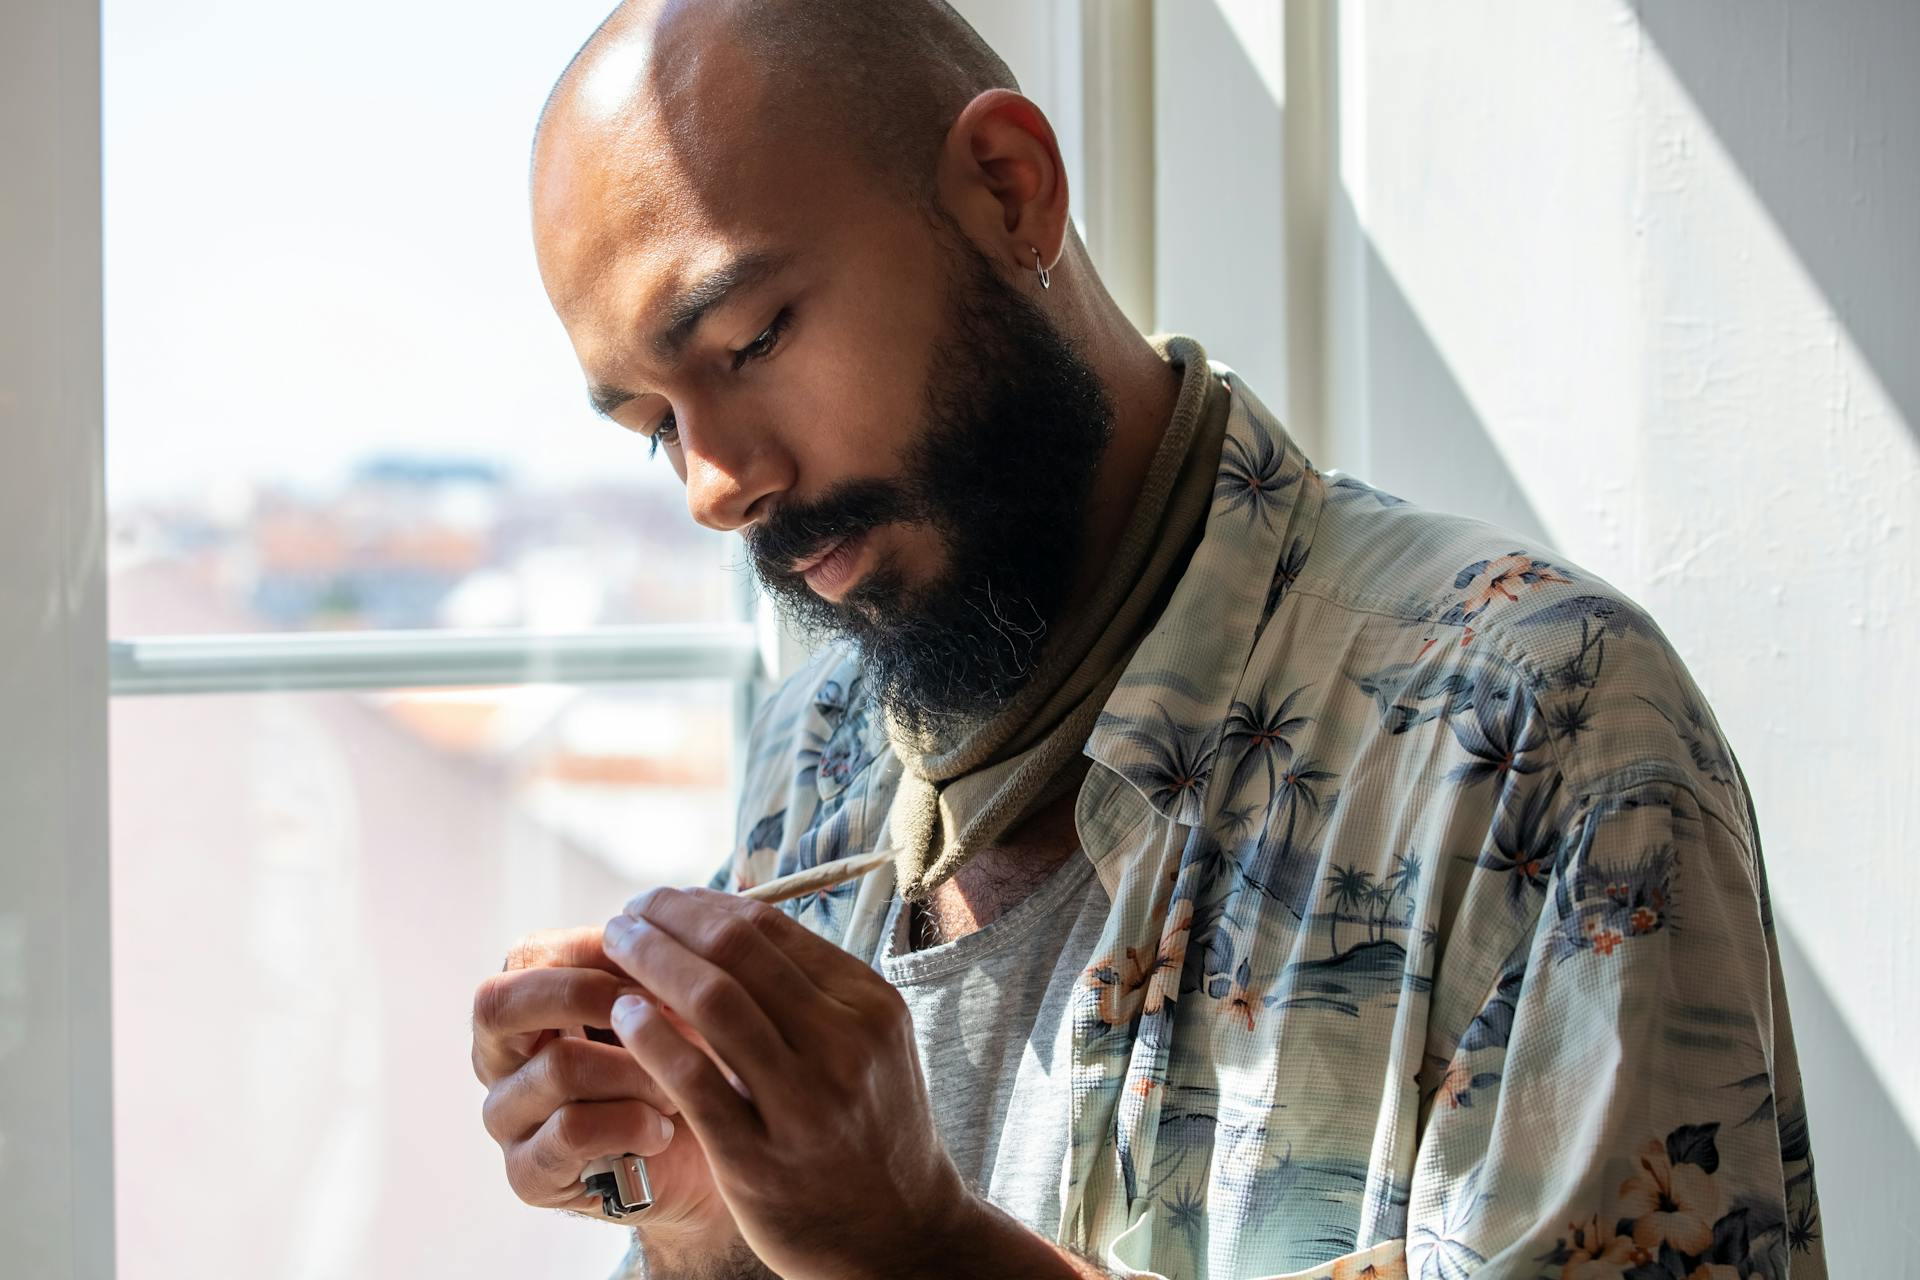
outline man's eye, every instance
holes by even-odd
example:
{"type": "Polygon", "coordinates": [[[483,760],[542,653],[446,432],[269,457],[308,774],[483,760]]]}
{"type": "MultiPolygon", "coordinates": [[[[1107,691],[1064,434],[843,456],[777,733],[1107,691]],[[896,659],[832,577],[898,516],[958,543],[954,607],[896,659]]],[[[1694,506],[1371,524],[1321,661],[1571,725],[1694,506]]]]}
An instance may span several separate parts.
{"type": "Polygon", "coordinates": [[[791,321],[791,311],[783,309],[763,332],[744,348],[734,352],[732,366],[736,372],[753,360],[761,359],[771,354],[791,321]]]}
{"type": "Polygon", "coordinates": [[[673,444],[677,439],[677,426],[673,414],[669,412],[653,432],[648,434],[649,446],[649,458],[653,457],[663,444],[673,444]]]}

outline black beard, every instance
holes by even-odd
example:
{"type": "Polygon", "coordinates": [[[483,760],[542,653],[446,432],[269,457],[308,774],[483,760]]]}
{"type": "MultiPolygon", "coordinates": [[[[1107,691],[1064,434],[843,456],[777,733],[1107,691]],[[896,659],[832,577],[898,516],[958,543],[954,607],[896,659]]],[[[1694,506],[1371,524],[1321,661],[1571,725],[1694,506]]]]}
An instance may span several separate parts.
{"type": "Polygon", "coordinates": [[[935,733],[988,717],[1005,704],[1032,674],[1044,640],[1075,580],[1083,551],[1086,508],[1097,466],[1112,433],[1112,407],[1097,376],[1066,336],[954,227],[956,270],[945,338],[933,355],[923,427],[899,482],[868,480],[841,483],[811,503],[781,502],[766,520],[746,531],[751,562],[760,584],[789,623],[817,638],[844,637],[853,641],[869,687],[898,722],[916,732],[935,733]],[[946,570],[930,583],[908,584],[894,564],[882,560],[842,602],[827,601],[789,567],[840,539],[891,522],[926,524],[938,531],[946,551],[946,570]]]}

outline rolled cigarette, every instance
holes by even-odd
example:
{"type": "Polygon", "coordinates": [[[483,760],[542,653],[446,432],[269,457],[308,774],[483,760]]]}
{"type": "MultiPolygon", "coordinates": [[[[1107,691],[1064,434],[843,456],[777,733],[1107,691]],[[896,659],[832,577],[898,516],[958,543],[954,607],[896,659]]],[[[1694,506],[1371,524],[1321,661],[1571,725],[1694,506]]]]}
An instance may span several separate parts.
{"type": "Polygon", "coordinates": [[[740,896],[770,903],[782,902],[857,879],[894,860],[891,850],[883,850],[854,857],[839,859],[774,879],[742,891],[740,896]]]}

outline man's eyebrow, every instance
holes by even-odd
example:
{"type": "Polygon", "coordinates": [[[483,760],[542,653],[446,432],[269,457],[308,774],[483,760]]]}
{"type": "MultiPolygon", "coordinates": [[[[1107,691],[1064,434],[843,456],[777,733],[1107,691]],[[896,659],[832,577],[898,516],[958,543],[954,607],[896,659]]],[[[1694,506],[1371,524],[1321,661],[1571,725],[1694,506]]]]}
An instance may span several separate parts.
{"type": "MultiPolygon", "coordinates": [[[[666,311],[666,320],[652,341],[654,351],[663,361],[676,362],[703,318],[734,293],[757,286],[792,264],[793,254],[755,251],[741,254],[700,279],[677,298],[666,311]]],[[[606,418],[623,405],[639,397],[637,393],[598,383],[589,386],[589,404],[596,414],[606,418]]]]}
{"type": "Polygon", "coordinates": [[[635,393],[597,383],[589,386],[588,395],[590,406],[597,415],[610,418],[615,409],[638,397],[635,393]]]}
{"type": "Polygon", "coordinates": [[[792,260],[792,254],[754,251],[741,254],[692,285],[667,309],[665,322],[653,342],[655,351],[663,360],[676,360],[705,315],[734,293],[757,286],[788,266],[792,260]]]}

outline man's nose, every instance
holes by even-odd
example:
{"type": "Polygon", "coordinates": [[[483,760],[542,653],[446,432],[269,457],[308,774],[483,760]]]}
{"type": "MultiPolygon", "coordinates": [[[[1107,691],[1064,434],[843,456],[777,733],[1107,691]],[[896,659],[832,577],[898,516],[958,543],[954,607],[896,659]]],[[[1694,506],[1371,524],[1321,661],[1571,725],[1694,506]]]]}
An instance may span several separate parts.
{"type": "Polygon", "coordinates": [[[757,517],[756,503],[791,487],[794,480],[793,458],[779,446],[772,433],[722,421],[710,412],[696,421],[685,421],[680,425],[689,512],[698,524],[723,531],[739,530],[757,517]]]}

